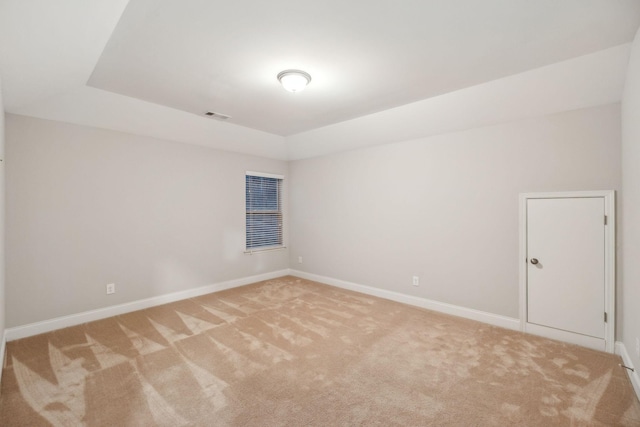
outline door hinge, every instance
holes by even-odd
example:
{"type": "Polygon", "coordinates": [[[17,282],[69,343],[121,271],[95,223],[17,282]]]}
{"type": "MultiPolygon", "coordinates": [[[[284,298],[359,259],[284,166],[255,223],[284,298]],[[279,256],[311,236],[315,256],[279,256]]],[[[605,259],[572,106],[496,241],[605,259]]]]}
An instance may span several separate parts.
{"type": "Polygon", "coordinates": [[[604,217],[604,225],[607,225],[607,221],[608,223],[607,219],[608,219],[606,214],[604,217]]]}
{"type": "Polygon", "coordinates": [[[604,322],[607,323],[607,314],[608,313],[604,312],[604,322]]]}

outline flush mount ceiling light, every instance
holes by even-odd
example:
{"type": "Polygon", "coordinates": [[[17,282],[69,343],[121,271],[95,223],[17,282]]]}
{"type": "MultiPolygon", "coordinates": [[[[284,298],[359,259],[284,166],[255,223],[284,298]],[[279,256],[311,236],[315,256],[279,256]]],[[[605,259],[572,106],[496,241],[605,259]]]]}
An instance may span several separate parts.
{"type": "Polygon", "coordinates": [[[307,73],[303,71],[299,70],[286,70],[281,72],[276,76],[282,85],[287,91],[294,92],[299,92],[303,90],[311,80],[311,76],[307,73]]]}

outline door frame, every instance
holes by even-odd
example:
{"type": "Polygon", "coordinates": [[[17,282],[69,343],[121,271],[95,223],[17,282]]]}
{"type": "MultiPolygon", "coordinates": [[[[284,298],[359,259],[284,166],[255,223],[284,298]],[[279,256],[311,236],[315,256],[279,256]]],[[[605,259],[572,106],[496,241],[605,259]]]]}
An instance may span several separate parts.
{"type": "MultiPolygon", "coordinates": [[[[616,319],[615,306],[616,278],[615,259],[616,246],[615,239],[616,233],[615,190],[599,191],[548,192],[534,193],[520,193],[519,198],[519,292],[520,305],[519,310],[521,331],[545,336],[562,341],[569,341],[569,335],[574,335],[567,332],[528,323],[527,318],[527,203],[529,199],[578,198],[604,198],[604,205],[607,222],[605,229],[605,260],[604,264],[605,274],[605,308],[607,315],[607,319],[604,336],[606,352],[614,353],[615,347],[615,329],[616,319]]],[[[590,347],[590,340],[586,336],[582,342],[570,341],[578,344],[590,347]]]]}

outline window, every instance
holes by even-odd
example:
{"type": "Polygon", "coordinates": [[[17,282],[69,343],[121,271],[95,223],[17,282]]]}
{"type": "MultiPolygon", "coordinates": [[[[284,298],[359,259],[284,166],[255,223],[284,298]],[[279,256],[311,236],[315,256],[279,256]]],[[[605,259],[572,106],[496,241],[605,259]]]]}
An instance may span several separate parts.
{"type": "Polygon", "coordinates": [[[283,222],[281,197],[283,176],[252,172],[246,172],[246,252],[283,247],[283,222]]]}

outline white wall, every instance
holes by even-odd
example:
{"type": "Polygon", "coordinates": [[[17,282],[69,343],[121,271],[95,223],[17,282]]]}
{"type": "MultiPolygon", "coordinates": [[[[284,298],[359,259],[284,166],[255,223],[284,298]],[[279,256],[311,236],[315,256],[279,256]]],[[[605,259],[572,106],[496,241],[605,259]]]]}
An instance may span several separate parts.
{"type": "Polygon", "coordinates": [[[290,162],[291,267],[303,271],[506,316],[518,318],[518,194],[524,192],[620,189],[620,112],[619,103],[504,124],[297,161],[290,162]],[[412,275],[420,276],[420,287],[411,286],[412,275]],[[303,264],[297,264],[298,255],[303,257],[303,264]]]}
{"type": "Polygon", "coordinates": [[[622,166],[623,170],[622,183],[622,221],[624,229],[624,234],[622,238],[622,272],[621,276],[623,321],[622,326],[622,339],[637,371],[640,367],[640,357],[636,352],[636,340],[640,338],[640,29],[633,44],[632,50],[622,102],[622,166]]]}
{"type": "Polygon", "coordinates": [[[286,250],[250,255],[244,255],[244,178],[246,169],[288,175],[286,162],[93,128],[7,114],[6,126],[7,174],[7,287],[7,328],[132,301],[287,268],[289,255],[286,250]],[[116,283],[117,294],[107,296],[104,289],[107,283],[116,283]]]}
{"type": "Polygon", "coordinates": [[[2,91],[2,83],[0,80],[0,159],[3,159],[0,163],[0,377],[1,375],[1,368],[4,357],[3,339],[5,330],[5,312],[6,308],[5,289],[5,124],[2,91]]]}

